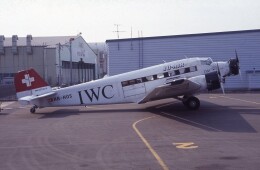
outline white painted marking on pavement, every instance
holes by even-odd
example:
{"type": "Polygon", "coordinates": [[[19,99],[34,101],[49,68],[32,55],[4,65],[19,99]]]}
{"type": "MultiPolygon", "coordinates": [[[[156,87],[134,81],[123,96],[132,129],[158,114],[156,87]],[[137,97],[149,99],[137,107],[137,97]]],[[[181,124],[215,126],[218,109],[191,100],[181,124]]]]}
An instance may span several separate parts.
{"type": "Polygon", "coordinates": [[[220,97],[229,99],[234,100],[240,101],[248,103],[252,103],[255,104],[260,105],[260,103],[246,100],[235,98],[224,96],[218,96],[220,97]]]}
{"type": "Polygon", "coordinates": [[[164,112],[160,112],[163,114],[173,117],[183,120],[187,122],[189,122],[193,124],[199,125],[200,126],[205,127],[209,129],[215,130],[216,131],[221,132],[223,131],[209,126],[198,123],[193,121],[182,118],[171,114],[164,112]]]}
{"type": "Polygon", "coordinates": [[[3,108],[12,104],[16,102],[3,102],[1,105],[2,109],[3,108]]]}

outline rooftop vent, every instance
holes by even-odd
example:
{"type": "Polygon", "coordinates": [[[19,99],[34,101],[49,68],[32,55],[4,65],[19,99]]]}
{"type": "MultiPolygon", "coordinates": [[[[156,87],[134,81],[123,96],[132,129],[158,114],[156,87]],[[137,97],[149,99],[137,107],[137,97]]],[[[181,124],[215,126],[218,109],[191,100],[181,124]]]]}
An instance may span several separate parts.
{"type": "Polygon", "coordinates": [[[5,37],[2,35],[0,35],[0,55],[4,55],[4,43],[5,37]]]}
{"type": "Polygon", "coordinates": [[[12,38],[12,52],[14,55],[18,54],[18,50],[17,45],[18,36],[17,35],[13,35],[12,38]]]}
{"type": "Polygon", "coordinates": [[[32,54],[32,46],[31,45],[32,35],[27,35],[26,40],[26,48],[27,54],[32,54]]]}

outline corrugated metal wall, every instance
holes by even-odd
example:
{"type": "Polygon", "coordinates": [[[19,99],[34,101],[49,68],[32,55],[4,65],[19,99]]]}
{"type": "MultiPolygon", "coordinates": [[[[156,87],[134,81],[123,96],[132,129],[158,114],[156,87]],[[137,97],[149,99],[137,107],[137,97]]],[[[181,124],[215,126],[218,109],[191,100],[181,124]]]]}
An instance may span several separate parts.
{"type": "Polygon", "coordinates": [[[225,86],[228,89],[240,89],[259,88],[260,80],[251,77],[259,77],[260,63],[260,30],[247,30],[245,31],[239,31],[216,33],[197,34],[174,36],[154,37],[114,40],[107,40],[109,55],[109,61],[108,65],[109,69],[109,75],[113,75],[146,67],[174,60],[182,59],[186,57],[210,57],[215,61],[225,61],[235,57],[235,49],[237,52],[239,57],[242,76],[242,81],[239,76],[227,78],[225,86]],[[255,72],[249,72],[255,69],[255,72]]]}

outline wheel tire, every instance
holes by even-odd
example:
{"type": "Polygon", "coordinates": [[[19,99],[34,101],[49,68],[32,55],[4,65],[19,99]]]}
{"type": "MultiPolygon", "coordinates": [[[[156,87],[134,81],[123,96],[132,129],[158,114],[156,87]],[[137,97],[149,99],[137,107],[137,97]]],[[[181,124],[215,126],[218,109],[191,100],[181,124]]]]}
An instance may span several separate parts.
{"type": "Polygon", "coordinates": [[[32,107],[30,110],[30,111],[32,114],[35,113],[36,110],[35,107],[32,107]]]}
{"type": "Polygon", "coordinates": [[[191,110],[195,110],[199,109],[200,105],[200,102],[198,98],[191,96],[193,97],[189,97],[187,100],[187,102],[186,100],[184,105],[186,106],[191,110]]]}

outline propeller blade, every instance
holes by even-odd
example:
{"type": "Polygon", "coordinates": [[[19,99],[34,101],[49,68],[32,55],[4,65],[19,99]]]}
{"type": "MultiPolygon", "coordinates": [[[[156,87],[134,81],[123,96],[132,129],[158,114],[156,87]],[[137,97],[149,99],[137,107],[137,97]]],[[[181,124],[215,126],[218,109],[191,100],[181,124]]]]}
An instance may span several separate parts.
{"type": "Polygon", "coordinates": [[[242,77],[242,75],[239,67],[239,71],[240,79],[243,80],[242,77]]]}
{"type": "Polygon", "coordinates": [[[237,63],[239,63],[238,55],[236,49],[235,51],[237,63]]]}
{"type": "Polygon", "coordinates": [[[221,76],[221,75],[220,71],[219,66],[217,61],[217,68],[218,72],[217,70],[219,76],[221,76]]]}
{"type": "Polygon", "coordinates": [[[235,51],[237,64],[239,71],[238,69],[239,72],[240,78],[242,81],[241,69],[240,71],[239,60],[238,55],[236,49],[235,51]]]}
{"type": "Polygon", "coordinates": [[[217,70],[220,84],[221,85],[222,93],[225,94],[225,92],[223,82],[225,82],[224,79],[225,78],[221,76],[221,74],[218,63],[217,61],[217,70]]]}
{"type": "Polygon", "coordinates": [[[225,92],[224,85],[221,81],[221,86],[222,92],[225,96],[225,92]]]}

